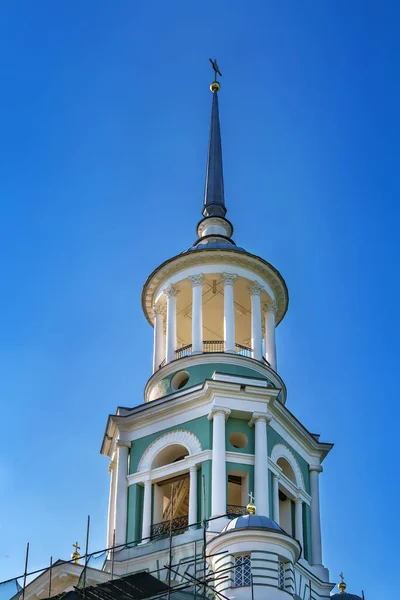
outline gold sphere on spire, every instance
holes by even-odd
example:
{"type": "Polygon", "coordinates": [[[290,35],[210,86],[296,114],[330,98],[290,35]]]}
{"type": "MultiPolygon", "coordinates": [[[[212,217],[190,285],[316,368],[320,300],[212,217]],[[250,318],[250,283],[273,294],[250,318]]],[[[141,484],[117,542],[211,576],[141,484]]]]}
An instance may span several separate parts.
{"type": "Polygon", "coordinates": [[[210,86],[210,90],[214,93],[216,93],[220,90],[220,86],[219,82],[215,80],[215,81],[212,82],[210,86]]]}
{"type": "Polygon", "coordinates": [[[346,591],[347,586],[344,581],[344,576],[342,572],[340,575],[341,580],[339,584],[338,583],[339,593],[342,594],[346,591]]]}

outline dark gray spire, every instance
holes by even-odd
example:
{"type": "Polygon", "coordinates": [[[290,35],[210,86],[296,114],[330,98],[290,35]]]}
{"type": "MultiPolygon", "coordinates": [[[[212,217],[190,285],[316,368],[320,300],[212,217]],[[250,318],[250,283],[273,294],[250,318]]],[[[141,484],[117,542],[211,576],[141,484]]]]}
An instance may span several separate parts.
{"type": "Polygon", "coordinates": [[[226,211],[224,196],[223,167],[222,164],[222,151],[220,127],[218,103],[218,93],[220,86],[218,82],[214,81],[210,88],[213,94],[210,131],[205,186],[204,205],[202,213],[204,217],[225,217],[226,211]]]}

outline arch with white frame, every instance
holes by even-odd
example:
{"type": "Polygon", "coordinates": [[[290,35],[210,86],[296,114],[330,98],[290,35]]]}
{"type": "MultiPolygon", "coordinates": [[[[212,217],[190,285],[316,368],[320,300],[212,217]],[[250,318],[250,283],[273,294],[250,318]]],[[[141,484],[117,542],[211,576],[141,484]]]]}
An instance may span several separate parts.
{"type": "Polygon", "coordinates": [[[277,465],[280,458],[285,459],[289,464],[293,471],[295,478],[297,487],[303,491],[305,491],[305,486],[303,474],[301,470],[300,466],[296,458],[292,452],[287,446],[282,443],[277,443],[273,448],[271,454],[271,459],[274,464],[277,465]]]}
{"type": "Polygon", "coordinates": [[[202,447],[198,438],[192,433],[186,430],[178,430],[164,434],[151,443],[144,452],[138,464],[138,472],[141,472],[150,470],[158,454],[169,446],[173,445],[182,446],[187,449],[189,456],[196,454],[202,451],[202,447]]]}

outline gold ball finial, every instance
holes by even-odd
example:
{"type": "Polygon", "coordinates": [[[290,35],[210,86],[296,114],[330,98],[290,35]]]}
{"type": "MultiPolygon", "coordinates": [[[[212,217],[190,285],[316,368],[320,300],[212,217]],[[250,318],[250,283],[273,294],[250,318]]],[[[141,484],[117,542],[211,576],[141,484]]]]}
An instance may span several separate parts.
{"type": "Polygon", "coordinates": [[[344,577],[343,573],[340,573],[340,576],[341,580],[339,584],[338,583],[339,593],[342,594],[346,591],[347,586],[344,581],[344,577]]]}
{"type": "Polygon", "coordinates": [[[78,550],[80,550],[80,545],[79,547],[78,542],[77,542],[74,544],[71,545],[75,548],[75,550],[71,556],[71,557],[75,564],[78,564],[79,562],[80,556],[81,556],[78,550]]]}
{"type": "Polygon", "coordinates": [[[220,85],[218,81],[213,81],[210,86],[210,90],[214,93],[217,93],[220,89],[220,85]]]}
{"type": "Polygon", "coordinates": [[[246,507],[247,510],[250,515],[254,515],[256,511],[256,507],[254,503],[254,499],[255,500],[252,492],[250,492],[249,497],[250,502],[249,503],[246,507]]]}

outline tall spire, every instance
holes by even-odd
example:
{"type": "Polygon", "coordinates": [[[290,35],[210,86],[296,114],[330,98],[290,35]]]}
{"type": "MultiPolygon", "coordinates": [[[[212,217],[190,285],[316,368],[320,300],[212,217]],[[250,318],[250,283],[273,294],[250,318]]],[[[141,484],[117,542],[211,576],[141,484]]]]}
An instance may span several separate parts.
{"type": "Polygon", "coordinates": [[[213,94],[210,131],[206,175],[204,205],[202,213],[204,217],[224,217],[226,213],[224,194],[223,170],[222,161],[222,151],[220,127],[218,101],[218,92],[220,88],[220,84],[217,80],[217,74],[221,75],[216,60],[210,60],[215,74],[214,80],[210,87],[213,94]]]}

